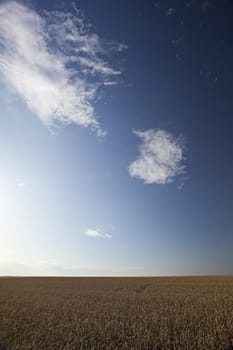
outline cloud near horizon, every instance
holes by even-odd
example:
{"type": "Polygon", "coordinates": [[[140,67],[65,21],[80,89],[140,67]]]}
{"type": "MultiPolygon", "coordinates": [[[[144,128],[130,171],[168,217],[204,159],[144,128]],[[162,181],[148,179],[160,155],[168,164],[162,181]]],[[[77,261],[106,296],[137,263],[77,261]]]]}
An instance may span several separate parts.
{"type": "Polygon", "coordinates": [[[74,264],[64,263],[60,262],[55,259],[41,260],[25,260],[13,258],[4,258],[0,257],[0,278],[4,276],[61,276],[99,276],[97,275],[106,276],[119,276],[146,275],[146,270],[144,266],[135,266],[121,265],[117,267],[107,266],[98,266],[94,264],[74,264]]]}
{"type": "Polygon", "coordinates": [[[131,176],[142,180],[146,184],[164,184],[171,183],[175,177],[185,172],[185,167],[182,163],[184,159],[184,138],[181,136],[176,138],[171,134],[163,130],[150,129],[145,131],[134,131],[134,134],[140,138],[142,142],[139,148],[139,155],[137,159],[131,163],[128,169],[131,176]]]}
{"type": "Polygon", "coordinates": [[[109,234],[102,231],[101,229],[97,228],[95,229],[87,229],[83,234],[89,237],[98,238],[110,238],[113,237],[109,234]]]}
{"type": "Polygon", "coordinates": [[[107,133],[102,130],[95,113],[94,104],[95,100],[98,96],[98,89],[102,86],[110,86],[114,78],[121,74],[121,70],[112,68],[105,58],[111,50],[120,52],[127,47],[123,44],[104,43],[98,35],[91,32],[91,26],[87,24],[75,6],[73,13],[62,11],[44,11],[41,15],[31,8],[15,1],[9,1],[0,4],[0,75],[8,90],[18,95],[26,104],[29,109],[47,126],[73,123],[94,130],[99,136],[103,136],[107,133]]]}
{"type": "Polygon", "coordinates": [[[9,275],[10,276],[63,276],[82,275],[100,273],[104,274],[110,271],[102,267],[98,267],[92,264],[88,265],[77,264],[77,265],[62,264],[58,262],[54,259],[43,260],[39,261],[34,261],[11,258],[4,258],[0,258],[0,277],[9,275]]]}

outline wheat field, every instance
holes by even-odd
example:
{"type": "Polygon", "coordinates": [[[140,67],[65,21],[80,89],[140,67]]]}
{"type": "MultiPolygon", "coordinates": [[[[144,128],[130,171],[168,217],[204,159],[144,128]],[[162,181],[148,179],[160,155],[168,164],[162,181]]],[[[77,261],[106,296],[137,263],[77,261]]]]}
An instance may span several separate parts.
{"type": "Polygon", "coordinates": [[[23,278],[1,277],[0,282],[0,350],[34,349],[38,350],[107,349],[153,349],[162,350],[169,349],[202,350],[209,349],[228,350],[233,349],[233,277],[134,277],[119,278],[97,277],[62,278],[58,277],[27,277],[23,278]]]}

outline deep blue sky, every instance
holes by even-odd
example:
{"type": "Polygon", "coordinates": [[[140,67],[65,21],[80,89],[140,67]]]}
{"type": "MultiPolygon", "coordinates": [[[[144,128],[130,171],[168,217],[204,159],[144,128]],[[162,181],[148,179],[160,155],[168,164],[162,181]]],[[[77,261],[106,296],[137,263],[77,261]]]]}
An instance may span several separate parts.
{"type": "Polygon", "coordinates": [[[74,2],[80,12],[76,12],[69,1],[64,3],[37,1],[32,6],[25,2],[3,2],[0,6],[0,30],[9,26],[10,31],[0,35],[0,95],[1,107],[0,130],[0,274],[166,275],[193,274],[233,274],[233,164],[232,160],[233,96],[233,1],[133,1],[85,0],[74,2]],[[72,68],[75,73],[69,86],[81,77],[81,81],[74,87],[84,86],[84,95],[89,87],[95,88],[95,97],[85,100],[73,108],[73,103],[78,99],[80,89],[69,107],[68,79],[60,97],[57,97],[57,75],[65,80],[72,68]],[[153,181],[132,172],[129,166],[141,156],[140,150],[150,129],[155,143],[161,131],[162,147],[148,151],[140,167],[140,174],[151,166],[153,181]],[[72,26],[80,28],[80,22],[85,28],[78,32],[86,38],[82,50],[72,50],[80,45],[79,38],[66,47],[62,26],[68,12],[73,13],[72,26]],[[157,174],[161,169],[154,166],[157,158],[170,144],[182,153],[174,167],[163,158],[167,170],[176,172],[164,178],[157,174]],[[32,23],[41,18],[32,35],[43,38],[47,35],[46,48],[38,43],[35,50],[24,37],[28,34],[28,12],[32,14],[32,23]],[[81,103],[95,108],[85,126],[79,114],[81,103]],[[61,54],[68,58],[73,57],[63,70],[59,65],[54,72],[49,62],[64,62],[61,54]],[[53,34],[51,25],[56,17],[54,9],[63,14],[53,34]],[[14,42],[9,23],[23,31],[14,42]],[[91,34],[98,35],[98,43],[90,48],[91,34]],[[33,76],[34,71],[50,80],[40,80],[33,76]],[[22,49],[10,50],[10,42],[15,47],[23,42],[22,49]],[[69,118],[68,125],[64,125],[59,115],[69,118]],[[98,136],[99,129],[107,131],[107,135],[98,136]],[[53,119],[59,124],[59,129],[49,122],[53,119]],[[16,12],[20,22],[14,22],[16,12]],[[40,51],[47,53],[42,57],[38,56],[40,51]],[[83,64],[80,57],[89,58],[83,64]],[[145,162],[148,156],[153,164],[145,162]],[[119,42],[124,48],[116,49],[119,42]],[[98,127],[92,120],[98,120],[98,127]],[[143,134],[135,134],[135,129],[143,134]],[[63,111],[57,116],[59,108],[63,111]]]}

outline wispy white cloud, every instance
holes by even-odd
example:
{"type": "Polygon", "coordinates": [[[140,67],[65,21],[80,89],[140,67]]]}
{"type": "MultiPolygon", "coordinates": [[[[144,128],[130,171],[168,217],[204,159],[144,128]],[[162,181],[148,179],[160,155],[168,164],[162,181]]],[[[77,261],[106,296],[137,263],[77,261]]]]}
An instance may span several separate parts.
{"type": "Polygon", "coordinates": [[[115,81],[107,81],[109,82],[105,82],[104,85],[107,86],[113,86],[117,85],[117,82],[115,81]]]}
{"type": "Polygon", "coordinates": [[[182,164],[184,159],[184,138],[181,136],[176,138],[171,134],[163,130],[150,129],[145,131],[134,131],[135,135],[139,137],[142,141],[142,143],[139,148],[139,155],[137,159],[131,163],[128,170],[131,176],[141,179],[145,184],[164,184],[172,182],[177,175],[184,173],[185,169],[185,165],[182,164]]]}
{"type": "Polygon", "coordinates": [[[19,181],[21,182],[17,182],[16,185],[18,188],[23,188],[28,187],[28,183],[27,183],[23,181],[19,181]]]}
{"type": "Polygon", "coordinates": [[[75,265],[66,264],[62,264],[58,262],[54,259],[35,261],[23,259],[17,259],[13,257],[0,257],[0,276],[8,275],[21,276],[28,276],[32,275],[39,276],[55,275],[59,276],[79,275],[100,274],[106,274],[110,270],[99,267],[92,264],[86,265],[79,264],[75,265]]]}
{"type": "Polygon", "coordinates": [[[121,52],[128,49],[128,45],[127,45],[123,43],[119,43],[117,44],[113,44],[113,49],[114,47],[115,51],[121,52]]]}
{"type": "Polygon", "coordinates": [[[76,264],[62,263],[54,259],[40,260],[33,260],[17,259],[13,257],[4,257],[0,256],[0,276],[100,276],[98,275],[107,276],[120,276],[147,275],[147,271],[145,267],[141,266],[130,266],[126,265],[110,266],[98,266],[94,264],[76,264]]]}
{"type": "MultiPolygon", "coordinates": [[[[38,13],[31,8],[15,1],[11,1],[0,4],[0,73],[7,87],[25,101],[29,109],[33,112],[47,125],[75,123],[84,127],[89,127],[96,131],[98,135],[104,135],[96,116],[94,104],[100,86],[106,86],[113,81],[113,77],[121,73],[120,69],[113,69],[105,58],[111,47],[104,43],[97,34],[93,33],[90,25],[86,23],[75,6],[73,13],[55,11],[38,13]]],[[[124,44],[115,44],[114,50],[121,51],[125,48],[124,44]]]]}
{"type": "Polygon", "coordinates": [[[171,8],[168,9],[166,13],[167,16],[174,16],[176,13],[176,9],[171,7],[171,8]]]}
{"type": "Polygon", "coordinates": [[[84,68],[87,68],[90,73],[90,74],[94,75],[98,73],[105,76],[116,75],[122,74],[121,73],[121,71],[113,69],[107,65],[106,64],[103,60],[99,59],[93,60],[92,58],[84,57],[78,57],[77,59],[84,68]]]}
{"type": "Polygon", "coordinates": [[[83,234],[89,237],[100,238],[109,238],[113,237],[109,234],[104,232],[100,228],[97,228],[93,229],[87,229],[83,234]]]}

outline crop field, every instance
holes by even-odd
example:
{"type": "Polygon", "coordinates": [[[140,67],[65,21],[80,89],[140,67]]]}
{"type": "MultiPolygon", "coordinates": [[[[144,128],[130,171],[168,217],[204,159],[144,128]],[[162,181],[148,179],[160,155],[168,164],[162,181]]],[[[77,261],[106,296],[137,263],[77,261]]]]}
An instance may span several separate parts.
{"type": "Polygon", "coordinates": [[[0,350],[33,349],[43,350],[50,349],[56,350],[89,349],[156,349],[160,350],[171,349],[189,349],[202,350],[209,349],[228,350],[233,349],[233,277],[181,277],[109,278],[105,277],[87,278],[31,277],[19,278],[1,277],[0,282],[0,350]]]}

